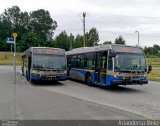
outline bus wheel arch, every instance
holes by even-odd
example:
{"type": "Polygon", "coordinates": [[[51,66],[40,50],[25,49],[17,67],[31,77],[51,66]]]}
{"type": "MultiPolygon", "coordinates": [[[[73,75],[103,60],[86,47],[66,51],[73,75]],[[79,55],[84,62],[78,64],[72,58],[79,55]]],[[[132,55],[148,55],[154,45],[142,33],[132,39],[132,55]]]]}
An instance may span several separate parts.
{"type": "Polygon", "coordinates": [[[85,81],[87,84],[87,85],[91,86],[92,84],[91,73],[89,72],[87,72],[85,77],[85,81]]]}

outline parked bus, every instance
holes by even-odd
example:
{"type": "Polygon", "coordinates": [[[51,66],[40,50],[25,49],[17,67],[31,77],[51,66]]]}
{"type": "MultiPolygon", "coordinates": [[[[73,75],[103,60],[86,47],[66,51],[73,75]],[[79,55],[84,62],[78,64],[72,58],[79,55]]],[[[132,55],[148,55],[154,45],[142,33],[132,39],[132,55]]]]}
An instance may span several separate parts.
{"type": "Polygon", "coordinates": [[[57,48],[43,47],[31,47],[22,53],[22,74],[26,77],[28,81],[39,80],[57,80],[57,81],[61,80],[65,80],[67,77],[66,63],[66,59],[65,50],[57,48]]]}
{"type": "Polygon", "coordinates": [[[67,56],[68,72],[69,77],[73,79],[85,81],[88,85],[102,85],[106,86],[119,85],[139,84],[140,85],[144,84],[148,84],[147,75],[151,70],[153,66],[147,66],[146,62],[145,55],[142,49],[138,47],[128,46],[122,45],[118,45],[114,44],[116,45],[102,45],[91,47],[85,47],[74,49],[70,51],[66,52],[67,56]]]}

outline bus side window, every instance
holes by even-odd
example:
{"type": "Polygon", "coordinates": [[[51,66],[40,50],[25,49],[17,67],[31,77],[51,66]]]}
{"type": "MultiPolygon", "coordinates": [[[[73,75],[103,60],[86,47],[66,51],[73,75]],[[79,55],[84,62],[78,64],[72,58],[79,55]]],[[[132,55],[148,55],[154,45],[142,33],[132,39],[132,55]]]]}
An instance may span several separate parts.
{"type": "Polygon", "coordinates": [[[73,55],[75,56],[72,56],[71,60],[71,64],[74,68],[75,67],[78,65],[76,64],[77,60],[77,55],[73,55]]]}
{"type": "Polygon", "coordinates": [[[87,61],[87,66],[90,70],[91,69],[93,68],[92,64],[93,66],[93,58],[88,58],[87,61]]]}
{"type": "Polygon", "coordinates": [[[108,62],[108,70],[113,70],[113,68],[112,57],[109,57],[108,62]]]}
{"type": "Polygon", "coordinates": [[[84,67],[84,55],[78,55],[77,60],[77,67],[83,69],[84,67]]]}
{"type": "Polygon", "coordinates": [[[94,57],[94,53],[88,53],[87,55],[86,53],[85,62],[85,67],[88,69],[95,69],[95,64],[94,57]]]}
{"type": "Polygon", "coordinates": [[[102,60],[102,69],[106,69],[106,66],[107,64],[105,60],[102,60]]]}
{"type": "Polygon", "coordinates": [[[104,53],[103,54],[101,61],[102,59],[102,69],[105,70],[107,65],[107,56],[106,52],[104,53]]]}

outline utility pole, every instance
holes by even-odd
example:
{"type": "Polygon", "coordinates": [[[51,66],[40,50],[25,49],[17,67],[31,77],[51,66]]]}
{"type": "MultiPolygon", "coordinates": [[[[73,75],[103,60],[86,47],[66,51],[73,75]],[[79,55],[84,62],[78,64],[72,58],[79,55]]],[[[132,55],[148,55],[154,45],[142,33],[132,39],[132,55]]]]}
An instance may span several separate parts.
{"type": "Polygon", "coordinates": [[[11,54],[12,52],[12,43],[11,45],[11,54]]]}
{"type": "Polygon", "coordinates": [[[86,12],[83,12],[83,31],[84,37],[83,46],[84,48],[86,43],[85,34],[85,22],[86,12]]]}
{"type": "Polygon", "coordinates": [[[135,33],[138,33],[138,48],[139,46],[139,31],[135,31],[135,33]]]}
{"type": "Polygon", "coordinates": [[[14,63],[13,61],[14,69],[14,84],[16,84],[16,41],[17,33],[13,32],[15,33],[12,33],[12,35],[14,38],[14,63]]]}
{"type": "MultiPolygon", "coordinates": [[[[12,52],[12,48],[13,48],[11,43],[11,54],[12,52]]],[[[11,33],[11,37],[12,39],[12,35],[11,33]]]]}
{"type": "MultiPolygon", "coordinates": [[[[7,37],[7,43],[14,44],[14,54],[13,55],[14,84],[16,84],[16,37],[17,37],[17,33],[16,32],[12,33],[13,38],[12,37],[7,37]],[[13,39],[13,38],[15,38],[13,39]]],[[[11,51],[13,51],[11,50],[11,51]]],[[[12,48],[12,47],[11,47],[12,48]]]]}

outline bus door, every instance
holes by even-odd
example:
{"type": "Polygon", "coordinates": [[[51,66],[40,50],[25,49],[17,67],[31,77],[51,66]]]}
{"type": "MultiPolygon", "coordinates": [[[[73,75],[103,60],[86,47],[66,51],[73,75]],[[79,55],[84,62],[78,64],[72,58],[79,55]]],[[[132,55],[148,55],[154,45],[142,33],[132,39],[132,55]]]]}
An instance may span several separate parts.
{"type": "Polygon", "coordinates": [[[30,80],[30,76],[31,68],[32,61],[31,60],[31,55],[29,55],[28,60],[28,80],[30,80]]]}
{"type": "Polygon", "coordinates": [[[106,84],[106,73],[107,59],[107,52],[99,52],[97,53],[96,54],[96,61],[95,65],[96,63],[95,72],[95,81],[98,83],[102,84],[106,84]]]}
{"type": "Polygon", "coordinates": [[[101,59],[100,61],[101,57],[101,53],[96,53],[95,67],[95,82],[100,83],[100,66],[101,62],[100,64],[101,59]]]}

